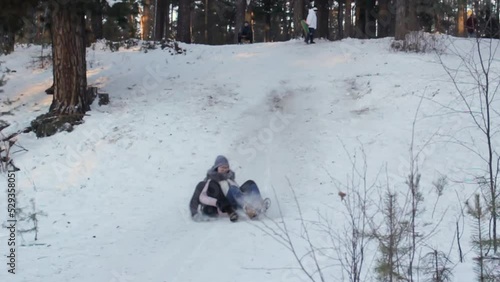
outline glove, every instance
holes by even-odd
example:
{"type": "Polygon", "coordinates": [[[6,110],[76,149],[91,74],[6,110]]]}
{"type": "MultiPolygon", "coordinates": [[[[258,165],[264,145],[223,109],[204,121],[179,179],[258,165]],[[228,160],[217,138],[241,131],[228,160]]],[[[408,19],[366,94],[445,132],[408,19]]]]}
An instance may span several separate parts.
{"type": "Polygon", "coordinates": [[[231,207],[227,202],[223,201],[217,200],[216,205],[218,209],[224,213],[230,213],[230,211],[232,211],[231,207]]]}

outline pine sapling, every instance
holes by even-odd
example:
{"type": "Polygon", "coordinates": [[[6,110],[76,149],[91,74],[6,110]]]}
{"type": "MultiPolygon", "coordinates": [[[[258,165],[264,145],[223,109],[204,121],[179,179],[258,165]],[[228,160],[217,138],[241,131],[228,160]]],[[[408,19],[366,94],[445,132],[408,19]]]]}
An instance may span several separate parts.
{"type": "Polygon", "coordinates": [[[466,202],[467,212],[474,220],[475,235],[473,237],[473,245],[477,252],[478,252],[478,256],[475,258],[476,262],[476,271],[478,278],[479,282],[484,282],[488,281],[484,262],[485,257],[484,254],[485,246],[484,235],[483,236],[484,230],[483,222],[485,219],[485,215],[482,208],[479,194],[476,194],[474,200],[474,204],[472,207],[469,202],[466,202]]]}
{"type": "Polygon", "coordinates": [[[401,208],[398,206],[396,194],[390,191],[387,191],[383,201],[384,206],[382,210],[383,216],[384,217],[382,226],[372,226],[372,237],[377,240],[379,245],[379,258],[376,263],[375,269],[378,281],[385,281],[389,282],[404,281],[405,277],[401,259],[402,257],[407,251],[402,245],[404,236],[407,232],[408,224],[400,221],[402,214],[401,208]]]}
{"type": "Polygon", "coordinates": [[[446,254],[437,250],[438,249],[433,249],[429,252],[423,257],[424,264],[423,269],[423,273],[426,281],[433,282],[451,282],[453,278],[452,270],[449,266],[451,262],[446,254]]]}

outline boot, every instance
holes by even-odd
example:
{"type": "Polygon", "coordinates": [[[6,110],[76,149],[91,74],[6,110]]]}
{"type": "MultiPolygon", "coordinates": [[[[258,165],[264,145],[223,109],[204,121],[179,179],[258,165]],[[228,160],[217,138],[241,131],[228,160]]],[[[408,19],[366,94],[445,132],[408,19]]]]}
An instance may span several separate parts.
{"type": "Polygon", "coordinates": [[[248,204],[244,206],[244,210],[248,217],[251,219],[255,218],[258,214],[258,212],[255,208],[248,204]]]}
{"type": "Polygon", "coordinates": [[[232,207],[230,207],[226,209],[227,213],[229,216],[230,221],[232,222],[236,222],[238,219],[238,215],[234,210],[232,207]]]}
{"type": "Polygon", "coordinates": [[[229,218],[231,222],[236,222],[238,219],[238,215],[237,213],[233,211],[233,213],[232,211],[229,215],[229,218]]]}
{"type": "Polygon", "coordinates": [[[253,219],[266,212],[269,208],[271,203],[269,198],[266,198],[261,200],[259,204],[257,205],[246,204],[243,208],[245,212],[250,219],[253,219]]]}

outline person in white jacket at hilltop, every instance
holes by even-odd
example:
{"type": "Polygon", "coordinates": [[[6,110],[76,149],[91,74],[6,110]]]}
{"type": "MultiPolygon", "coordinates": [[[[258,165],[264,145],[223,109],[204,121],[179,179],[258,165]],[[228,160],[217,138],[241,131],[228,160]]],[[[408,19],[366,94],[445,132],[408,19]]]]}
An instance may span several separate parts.
{"type": "Polygon", "coordinates": [[[308,15],[306,21],[306,22],[308,25],[309,31],[308,35],[305,39],[305,42],[309,44],[314,44],[314,34],[317,27],[317,17],[316,12],[317,14],[317,9],[318,8],[314,7],[310,9],[309,10],[308,15]]]}

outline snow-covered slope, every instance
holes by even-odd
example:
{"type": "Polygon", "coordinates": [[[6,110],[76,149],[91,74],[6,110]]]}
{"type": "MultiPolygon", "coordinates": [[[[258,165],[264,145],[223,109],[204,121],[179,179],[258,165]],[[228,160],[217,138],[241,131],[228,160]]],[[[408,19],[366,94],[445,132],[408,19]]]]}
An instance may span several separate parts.
{"type": "MultiPolygon", "coordinates": [[[[20,135],[18,143],[28,150],[14,154],[15,162],[22,170],[18,172],[19,204],[29,211],[29,200],[34,198],[37,209],[48,214],[39,218],[38,241],[31,232],[17,237],[17,275],[8,274],[4,263],[0,272],[0,281],[165,281],[169,282],[206,281],[228,282],[279,281],[307,281],[307,277],[300,271],[292,253],[265,232],[268,226],[279,232],[273,221],[282,222],[278,204],[300,257],[306,252],[303,230],[290,185],[294,189],[315,244],[319,248],[331,247],[329,240],[310,223],[318,220],[318,213],[329,217],[339,235],[346,221],[344,204],[336,193],[350,182],[354,157],[362,171],[361,147],[366,154],[368,184],[377,183],[370,194],[375,202],[388,186],[406,196],[405,178],[409,172],[410,146],[415,115],[415,151],[421,150],[419,161],[426,212],[421,217],[421,222],[439,224],[424,227],[421,232],[435,232],[425,243],[448,253],[455,265],[455,281],[472,281],[474,275],[469,241],[471,228],[468,220],[459,217],[462,203],[474,193],[475,187],[462,184],[484,165],[477,156],[452,142],[450,136],[475,135],[468,116],[452,114],[442,105],[459,107],[454,88],[435,54],[395,53],[389,49],[390,40],[347,40],[336,42],[319,41],[315,46],[306,46],[300,40],[281,43],[225,46],[184,45],[188,54],[174,56],[160,49],[144,53],[136,50],[106,51],[99,45],[87,53],[89,83],[110,94],[111,104],[100,107],[95,103],[82,124],[70,133],[60,133],[49,138],[37,139],[32,133],[20,135]],[[191,221],[188,204],[194,188],[219,153],[227,156],[239,182],[253,178],[273,203],[268,218],[259,222],[243,219],[233,224],[226,218],[202,223],[191,221]],[[465,225],[461,242],[467,263],[459,264],[454,233],[457,220],[465,225]],[[437,196],[431,183],[443,175],[451,180],[434,207],[437,196]]],[[[0,112],[11,112],[1,118],[13,123],[6,131],[13,132],[28,125],[33,118],[47,110],[52,98],[42,91],[51,85],[51,68],[33,68],[33,57],[40,54],[40,47],[18,48],[14,54],[0,58],[3,68],[11,68],[0,102],[0,112]]],[[[326,281],[347,281],[337,260],[319,255],[326,281]]],[[[365,258],[366,281],[372,281],[376,244],[372,244],[365,258]]],[[[457,65],[460,61],[449,52],[442,57],[448,64],[457,65]]],[[[472,46],[470,41],[453,39],[466,53],[472,46]]],[[[7,233],[1,231],[2,253],[7,253],[7,233]]],[[[5,221],[6,200],[2,195],[0,206],[5,221]]],[[[305,260],[306,268],[314,266],[305,260]]]]}

